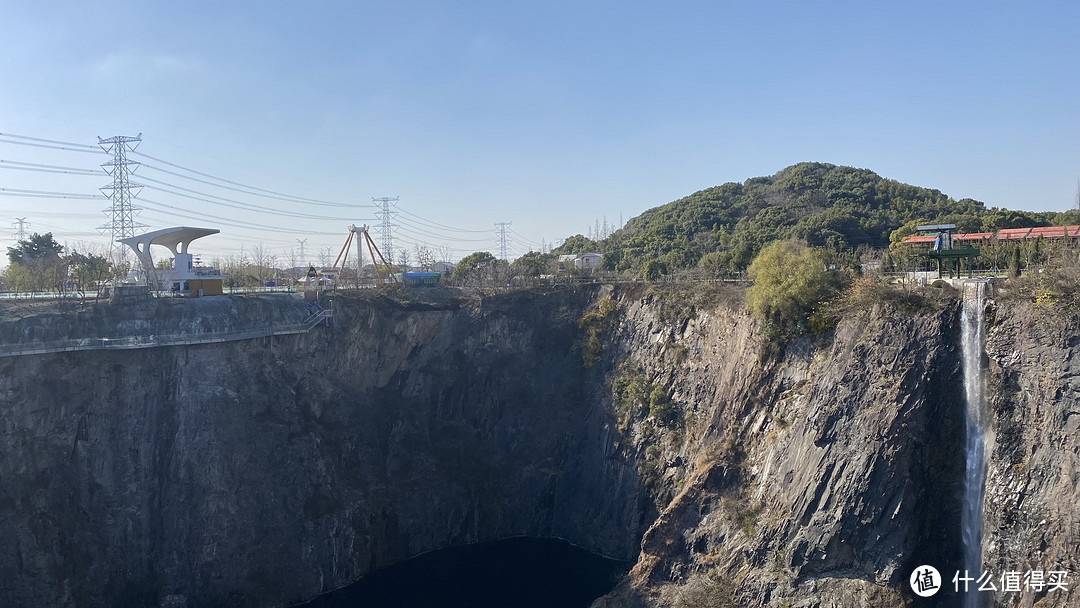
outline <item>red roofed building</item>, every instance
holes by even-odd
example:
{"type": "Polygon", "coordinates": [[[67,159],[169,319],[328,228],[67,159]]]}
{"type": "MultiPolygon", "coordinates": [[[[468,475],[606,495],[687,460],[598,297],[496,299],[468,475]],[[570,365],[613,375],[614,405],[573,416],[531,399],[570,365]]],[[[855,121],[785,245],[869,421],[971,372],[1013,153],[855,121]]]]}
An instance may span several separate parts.
{"type": "MultiPolygon", "coordinates": [[[[1041,238],[1047,239],[1080,238],[1080,224],[1071,226],[1058,226],[1027,228],[1004,229],[997,232],[969,233],[953,234],[952,238],[954,242],[958,241],[970,243],[987,240],[1010,241],[1020,241],[1041,238]]],[[[904,243],[915,246],[931,248],[937,235],[914,235],[905,239],[904,243]]]]}

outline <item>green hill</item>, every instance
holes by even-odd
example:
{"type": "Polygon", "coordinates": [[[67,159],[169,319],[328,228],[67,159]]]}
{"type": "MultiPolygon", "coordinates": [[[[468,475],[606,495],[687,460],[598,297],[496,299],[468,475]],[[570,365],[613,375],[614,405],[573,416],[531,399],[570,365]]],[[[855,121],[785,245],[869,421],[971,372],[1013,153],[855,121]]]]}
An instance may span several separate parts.
{"type": "MultiPolygon", "coordinates": [[[[823,163],[798,163],[768,177],[751,178],[743,183],[726,183],[649,210],[630,220],[625,227],[594,246],[605,255],[604,266],[617,271],[639,271],[651,260],[657,260],[666,272],[702,266],[718,274],[743,272],[763,245],[778,239],[802,238],[812,245],[843,251],[863,246],[886,247],[894,230],[918,222],[948,222],[957,224],[960,231],[978,231],[1014,227],[1078,223],[1078,212],[1020,212],[986,207],[983,203],[969,198],[955,200],[938,190],[914,186],[882,177],[869,170],[823,163]]],[[[567,250],[591,247],[584,237],[571,237],[564,246],[567,250]]]]}

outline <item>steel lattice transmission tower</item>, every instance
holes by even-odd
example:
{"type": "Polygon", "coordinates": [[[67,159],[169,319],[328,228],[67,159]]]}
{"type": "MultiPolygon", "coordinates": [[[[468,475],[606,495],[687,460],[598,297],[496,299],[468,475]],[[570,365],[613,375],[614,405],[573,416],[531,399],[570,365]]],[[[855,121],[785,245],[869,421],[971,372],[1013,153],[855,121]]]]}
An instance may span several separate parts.
{"type": "Polygon", "coordinates": [[[373,197],[372,201],[380,204],[376,211],[376,216],[379,220],[381,224],[380,232],[382,243],[382,251],[386,251],[392,258],[393,246],[393,226],[392,219],[395,212],[392,208],[398,201],[399,197],[385,197],[377,198],[373,197]]]}
{"type": "Polygon", "coordinates": [[[499,249],[499,259],[506,260],[507,258],[507,244],[508,240],[507,235],[507,229],[511,224],[511,222],[495,222],[495,228],[497,240],[497,245],[499,249]]]}
{"type": "Polygon", "coordinates": [[[26,240],[27,232],[26,228],[32,224],[26,221],[26,217],[21,218],[15,218],[15,220],[12,224],[14,231],[12,234],[13,240],[17,243],[26,240]]]}
{"type": "Polygon", "coordinates": [[[112,206],[102,211],[112,219],[97,229],[111,234],[110,258],[118,262],[126,258],[126,249],[118,240],[134,236],[147,225],[135,222],[134,218],[139,209],[133,206],[132,202],[138,192],[133,193],[131,189],[142,189],[143,185],[131,181],[130,176],[139,165],[136,161],[128,160],[128,151],[134,151],[141,139],[141,133],[137,136],[116,136],[106,139],[98,138],[101,148],[114,156],[112,160],[100,166],[113,178],[113,182],[100,188],[103,192],[108,191],[112,206]]]}

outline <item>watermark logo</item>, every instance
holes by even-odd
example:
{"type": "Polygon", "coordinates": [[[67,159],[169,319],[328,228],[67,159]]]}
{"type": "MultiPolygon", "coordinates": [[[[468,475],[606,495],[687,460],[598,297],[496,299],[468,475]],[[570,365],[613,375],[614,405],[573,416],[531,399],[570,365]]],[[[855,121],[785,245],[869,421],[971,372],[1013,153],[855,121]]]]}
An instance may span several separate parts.
{"type": "MultiPolygon", "coordinates": [[[[1048,593],[1056,591],[1068,592],[1070,583],[1069,572],[1064,570],[1049,570],[1007,571],[998,575],[986,570],[971,573],[967,570],[957,570],[952,579],[952,593],[1008,593],[1027,592],[1048,593]]],[[[912,592],[921,597],[931,597],[942,589],[942,578],[938,570],[932,566],[923,565],[916,568],[911,574],[909,581],[912,592]]]]}
{"type": "Polygon", "coordinates": [[[934,567],[927,565],[923,565],[916,568],[912,573],[910,577],[910,585],[913,592],[920,597],[929,597],[934,595],[940,590],[942,581],[940,573],[934,567]]]}

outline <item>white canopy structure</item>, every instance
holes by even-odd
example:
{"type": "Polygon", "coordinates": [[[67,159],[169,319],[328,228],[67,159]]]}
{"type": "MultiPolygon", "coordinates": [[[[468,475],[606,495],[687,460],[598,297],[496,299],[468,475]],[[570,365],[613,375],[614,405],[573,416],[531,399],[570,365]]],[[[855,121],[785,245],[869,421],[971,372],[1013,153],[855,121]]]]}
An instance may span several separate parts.
{"type": "Polygon", "coordinates": [[[196,268],[193,263],[193,257],[188,250],[191,242],[202,237],[219,233],[219,229],[198,228],[181,226],[158,230],[131,237],[120,239],[120,243],[127,245],[134,251],[147,278],[147,283],[154,289],[161,289],[164,284],[175,284],[175,291],[188,291],[181,288],[185,282],[192,279],[202,279],[212,275],[220,279],[220,272],[214,269],[196,268]],[[173,254],[172,267],[159,275],[150,251],[152,245],[164,246],[173,254]]]}

